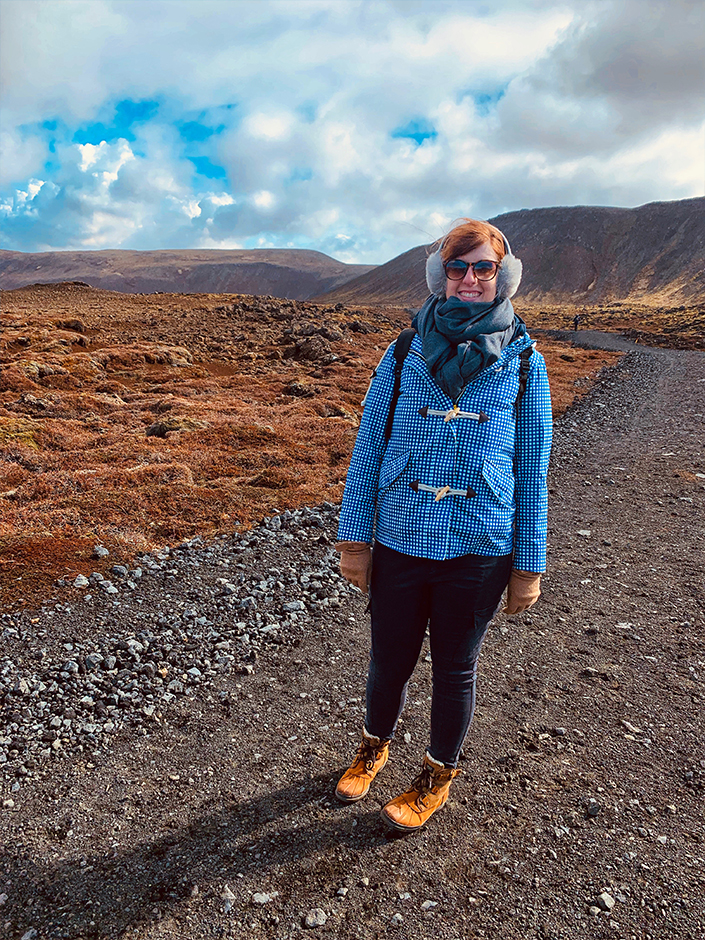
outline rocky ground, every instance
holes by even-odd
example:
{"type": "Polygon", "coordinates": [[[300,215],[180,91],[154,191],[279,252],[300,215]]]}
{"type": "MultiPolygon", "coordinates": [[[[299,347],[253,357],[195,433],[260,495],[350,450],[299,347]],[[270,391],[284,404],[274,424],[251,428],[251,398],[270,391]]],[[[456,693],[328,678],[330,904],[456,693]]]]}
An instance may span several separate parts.
{"type": "Polygon", "coordinates": [[[426,830],[410,838],[391,838],[378,819],[379,808],[414,776],[426,743],[432,665],[423,652],[390,762],[366,802],[342,808],[333,797],[334,783],[354,752],[361,725],[368,640],[364,598],[338,578],[334,551],[336,504],[278,514],[248,533],[186,543],[115,568],[102,558],[100,574],[63,583],[58,603],[3,615],[0,670],[0,766],[1,776],[0,935],[15,938],[138,938],[148,940],[241,936],[282,940],[305,933],[342,938],[599,938],[699,940],[705,932],[705,833],[702,810],[705,764],[701,674],[705,668],[703,592],[705,353],[634,348],[558,421],[552,469],[549,567],[539,605],[519,617],[499,616],[486,641],[481,659],[478,709],[450,802],[426,830]]]}

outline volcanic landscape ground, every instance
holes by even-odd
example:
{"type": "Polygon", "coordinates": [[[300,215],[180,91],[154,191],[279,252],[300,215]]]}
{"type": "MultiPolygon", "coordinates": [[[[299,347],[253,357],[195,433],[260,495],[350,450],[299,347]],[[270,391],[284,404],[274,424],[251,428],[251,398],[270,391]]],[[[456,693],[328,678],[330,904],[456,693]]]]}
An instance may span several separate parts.
{"type": "Polygon", "coordinates": [[[407,786],[419,766],[427,742],[432,662],[424,647],[389,763],[365,802],[343,808],[333,798],[335,782],[353,754],[362,723],[369,640],[365,598],[339,578],[334,548],[338,503],[370,370],[409,315],[398,308],[347,308],[242,296],[120,295],[73,284],[27,288],[5,294],[0,418],[0,572],[4,597],[0,625],[0,935],[19,940],[198,940],[215,937],[290,940],[308,935],[345,940],[701,940],[705,933],[704,719],[705,609],[705,354],[687,327],[665,334],[657,314],[624,327],[641,330],[638,345],[599,331],[561,332],[574,315],[571,309],[523,311],[548,363],[557,415],[550,477],[549,558],[538,605],[520,616],[497,615],[481,656],[477,712],[447,806],[421,834],[392,838],[379,821],[380,806],[407,786]]]}
{"type": "MultiPolygon", "coordinates": [[[[340,498],[361,410],[360,404],[372,371],[389,342],[409,323],[409,312],[400,308],[331,306],[242,295],[127,295],[73,283],[30,287],[4,293],[1,348],[4,367],[0,381],[0,572],[6,605],[26,605],[44,598],[56,579],[93,571],[92,547],[99,542],[111,550],[111,561],[129,562],[137,550],[160,548],[198,534],[226,533],[247,526],[276,511],[340,498]]],[[[619,357],[619,353],[575,348],[542,337],[539,345],[549,365],[555,413],[559,414],[588,388],[592,377],[619,357]]],[[[556,316],[548,323],[561,325],[565,317],[556,316]]]]}

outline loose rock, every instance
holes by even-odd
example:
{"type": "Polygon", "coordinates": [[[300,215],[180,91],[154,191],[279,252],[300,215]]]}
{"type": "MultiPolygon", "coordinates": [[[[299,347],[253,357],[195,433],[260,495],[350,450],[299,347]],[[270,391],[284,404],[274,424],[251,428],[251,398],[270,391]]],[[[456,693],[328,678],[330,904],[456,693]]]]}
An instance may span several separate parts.
{"type": "Polygon", "coordinates": [[[616,901],[608,892],[602,892],[597,899],[597,904],[600,909],[604,911],[610,911],[614,908],[616,901]]]}
{"type": "Polygon", "coordinates": [[[262,906],[268,903],[278,896],[278,892],[274,892],[270,893],[257,893],[253,894],[251,899],[251,903],[256,906],[262,906]]]}
{"type": "Polygon", "coordinates": [[[323,910],[319,908],[315,908],[308,912],[305,917],[304,923],[307,928],[315,928],[324,926],[327,920],[327,916],[323,910]]]}

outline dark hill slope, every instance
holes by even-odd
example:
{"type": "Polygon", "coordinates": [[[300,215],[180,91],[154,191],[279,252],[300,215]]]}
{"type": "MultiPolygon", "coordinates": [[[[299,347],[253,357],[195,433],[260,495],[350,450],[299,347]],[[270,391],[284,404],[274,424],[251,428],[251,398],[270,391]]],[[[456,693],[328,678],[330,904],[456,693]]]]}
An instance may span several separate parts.
{"type": "Polygon", "coordinates": [[[237,293],[266,295],[299,300],[334,289],[354,277],[372,269],[371,265],[347,265],[317,251],[276,249],[262,250],[65,251],[33,253],[0,251],[0,289],[8,290],[39,282],[83,281],[94,287],[130,293],[149,293],[159,291],[171,293],[237,293]]]}
{"type": "MultiPolygon", "coordinates": [[[[526,210],[504,214],[491,220],[506,233],[515,254],[523,260],[525,270],[520,292],[522,299],[539,301],[600,303],[623,300],[672,304],[696,302],[705,293],[705,197],[678,201],[652,203],[633,209],[602,207],[562,207],[526,210]]],[[[424,265],[430,246],[418,246],[317,299],[353,303],[396,303],[418,307],[428,294],[424,276],[424,265]]]]}

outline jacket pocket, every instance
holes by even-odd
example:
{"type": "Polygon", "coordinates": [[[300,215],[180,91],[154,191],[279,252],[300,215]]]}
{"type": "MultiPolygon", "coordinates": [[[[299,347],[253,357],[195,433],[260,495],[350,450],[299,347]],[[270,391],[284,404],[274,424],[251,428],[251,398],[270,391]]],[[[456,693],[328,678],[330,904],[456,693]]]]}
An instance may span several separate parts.
{"type": "Polygon", "coordinates": [[[483,478],[498,501],[505,506],[512,506],[514,501],[515,480],[511,460],[485,459],[482,465],[482,474],[483,478]]]}
{"type": "Polygon", "coordinates": [[[409,464],[411,457],[411,451],[405,450],[385,455],[380,471],[378,487],[380,492],[391,487],[401,475],[409,464]]]}

